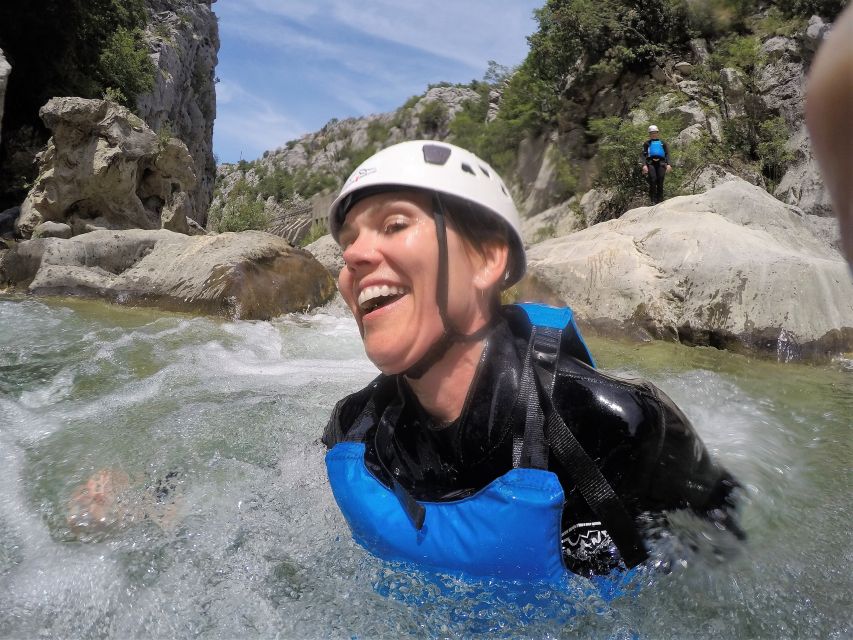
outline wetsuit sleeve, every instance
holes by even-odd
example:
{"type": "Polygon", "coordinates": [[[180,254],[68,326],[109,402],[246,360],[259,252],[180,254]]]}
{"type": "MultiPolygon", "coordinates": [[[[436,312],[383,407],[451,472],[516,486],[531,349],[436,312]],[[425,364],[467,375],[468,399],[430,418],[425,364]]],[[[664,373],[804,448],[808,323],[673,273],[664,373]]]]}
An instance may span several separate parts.
{"type": "Polygon", "coordinates": [[[737,535],[741,534],[735,518],[738,482],[712,458],[687,418],[669,397],[652,385],[648,385],[660,422],[659,452],[654,463],[649,470],[647,499],[650,503],[645,505],[653,511],[664,511],[689,508],[698,515],[714,521],[733,531],[737,535]]]}
{"type": "Polygon", "coordinates": [[[648,162],[648,157],[649,141],[645,141],[643,145],[641,161],[641,164],[647,164],[648,162]]]}
{"type": "Polygon", "coordinates": [[[663,147],[665,156],[664,157],[664,161],[667,165],[671,164],[670,161],[668,146],[665,142],[662,143],[663,147]]]}

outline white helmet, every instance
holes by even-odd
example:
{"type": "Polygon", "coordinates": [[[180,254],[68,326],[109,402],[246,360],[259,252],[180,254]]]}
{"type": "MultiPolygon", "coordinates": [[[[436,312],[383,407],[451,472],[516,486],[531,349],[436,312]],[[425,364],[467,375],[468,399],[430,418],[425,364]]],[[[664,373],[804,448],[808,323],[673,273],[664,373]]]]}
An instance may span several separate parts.
{"type": "Polygon", "coordinates": [[[526,270],[526,261],[521,234],[519,216],[509,191],[500,177],[488,164],[469,151],[451,144],[429,140],[420,140],[400,143],[381,150],[363,162],[348,178],[338,196],[330,206],[328,221],[331,233],[336,241],[347,211],[358,192],[392,190],[397,187],[420,189],[456,197],[468,201],[484,212],[500,219],[508,228],[510,239],[510,263],[504,286],[509,286],[520,280],[526,270]]]}

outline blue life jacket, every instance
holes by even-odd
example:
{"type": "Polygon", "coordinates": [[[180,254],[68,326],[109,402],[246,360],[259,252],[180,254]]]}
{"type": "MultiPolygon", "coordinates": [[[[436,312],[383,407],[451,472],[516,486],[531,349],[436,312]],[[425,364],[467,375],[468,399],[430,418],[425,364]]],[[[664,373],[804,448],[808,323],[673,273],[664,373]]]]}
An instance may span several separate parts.
{"type": "Polygon", "coordinates": [[[649,140],[648,151],[648,157],[653,158],[666,159],[666,154],[663,143],[660,139],[649,140]]]}
{"type": "MultiPolygon", "coordinates": [[[[513,468],[473,495],[456,501],[415,503],[422,516],[418,519],[413,517],[407,503],[415,501],[380,482],[365,466],[365,445],[360,442],[339,442],[327,453],[326,462],[330,484],[336,500],[351,529],[355,541],[374,555],[386,560],[408,562],[427,569],[509,580],[528,580],[555,583],[564,581],[568,573],[563,561],[560,539],[564,492],[556,473],[540,468],[513,468]]],[[[570,309],[526,304],[517,306],[525,313],[533,328],[556,329],[557,340],[556,351],[566,352],[594,366],[589,352],[578,331],[570,309]]]]}

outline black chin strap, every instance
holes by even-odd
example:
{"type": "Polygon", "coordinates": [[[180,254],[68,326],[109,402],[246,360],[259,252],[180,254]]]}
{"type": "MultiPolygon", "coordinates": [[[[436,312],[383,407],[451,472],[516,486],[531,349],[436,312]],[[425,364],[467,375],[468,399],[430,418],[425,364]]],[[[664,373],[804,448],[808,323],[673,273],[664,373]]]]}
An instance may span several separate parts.
{"type": "Polygon", "coordinates": [[[438,193],[433,193],[433,213],[438,244],[438,269],[436,291],[436,300],[443,327],[442,335],[435,341],[421,358],[402,374],[409,378],[416,379],[421,377],[435,364],[442,359],[452,345],[458,342],[471,342],[480,340],[489,334],[495,325],[497,319],[495,316],[481,328],[470,334],[462,334],[454,328],[448,316],[449,280],[449,270],[446,225],[446,211],[443,203],[438,193]]]}

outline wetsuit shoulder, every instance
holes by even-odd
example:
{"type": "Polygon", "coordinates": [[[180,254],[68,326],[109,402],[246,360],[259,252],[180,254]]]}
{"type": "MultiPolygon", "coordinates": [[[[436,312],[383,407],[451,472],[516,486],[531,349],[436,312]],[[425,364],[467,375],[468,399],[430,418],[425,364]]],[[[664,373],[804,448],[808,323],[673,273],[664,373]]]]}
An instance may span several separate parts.
{"type": "Polygon", "coordinates": [[[366,432],[361,423],[366,420],[370,420],[372,425],[377,414],[377,407],[387,401],[387,397],[395,385],[391,377],[380,375],[362,389],[343,398],[336,403],[321,439],[324,445],[329,449],[337,444],[346,440],[352,440],[354,436],[359,435],[358,440],[362,439],[366,432]]]}
{"type": "Polygon", "coordinates": [[[713,460],[689,420],[667,395],[647,381],[622,379],[604,374],[572,358],[564,358],[558,368],[554,395],[556,408],[591,457],[598,462],[602,472],[627,503],[633,504],[636,512],[657,512],[687,508],[703,514],[732,505],[731,493],[738,485],[734,478],[713,460]]]}

